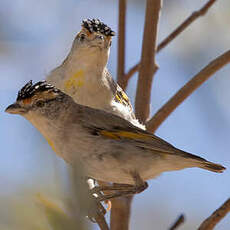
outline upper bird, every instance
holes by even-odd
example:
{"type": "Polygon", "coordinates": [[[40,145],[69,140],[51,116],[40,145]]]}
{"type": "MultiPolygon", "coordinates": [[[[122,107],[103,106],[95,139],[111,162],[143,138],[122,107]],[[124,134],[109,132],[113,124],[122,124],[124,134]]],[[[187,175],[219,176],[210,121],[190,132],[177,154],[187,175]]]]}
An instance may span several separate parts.
{"type": "Polygon", "coordinates": [[[107,64],[109,56],[112,37],[116,34],[111,28],[98,19],[87,19],[82,21],[82,28],[73,42],[72,47],[67,57],[61,65],[53,70],[45,80],[72,97],[77,103],[110,112],[130,121],[135,125],[144,128],[144,126],[139,123],[135,117],[132,106],[128,97],[125,93],[113,79],[107,69],[107,64]]]}
{"type": "Polygon", "coordinates": [[[210,162],[202,158],[178,149],[160,138],[150,133],[135,126],[126,120],[120,117],[104,111],[77,104],[71,97],[44,81],[32,85],[32,80],[19,91],[16,102],[7,108],[6,112],[14,114],[20,114],[32,123],[43,135],[48,141],[56,153],[66,161],[73,165],[77,162],[80,162],[86,171],[88,176],[102,181],[123,184],[129,184],[129,186],[122,186],[111,189],[123,191],[109,198],[123,194],[131,194],[139,192],[145,189],[148,185],[145,181],[153,178],[166,171],[178,170],[193,167],[197,167],[219,173],[223,172],[225,168],[221,165],[210,162]]]}

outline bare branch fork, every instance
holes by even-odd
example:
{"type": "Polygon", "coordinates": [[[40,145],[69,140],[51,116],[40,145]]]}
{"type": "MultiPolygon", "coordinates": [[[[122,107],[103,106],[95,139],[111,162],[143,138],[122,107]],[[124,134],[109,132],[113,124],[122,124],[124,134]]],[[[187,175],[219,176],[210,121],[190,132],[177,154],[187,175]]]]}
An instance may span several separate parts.
{"type": "MultiPolygon", "coordinates": [[[[194,12],[184,21],[158,45],[156,51],[157,53],[161,51],[164,48],[179,35],[195,21],[200,17],[205,15],[209,9],[216,1],[217,0],[210,0],[199,10],[194,12]]],[[[139,70],[140,64],[141,63],[138,63],[132,67],[127,73],[123,75],[123,79],[120,79],[120,81],[118,77],[118,82],[123,89],[126,89],[129,79],[139,70]]]]}
{"type": "Polygon", "coordinates": [[[146,125],[148,130],[152,132],[155,132],[156,130],[162,123],[179,105],[191,94],[207,80],[215,73],[223,67],[230,62],[230,50],[228,50],[228,51],[218,57],[212,61],[197,74],[186,84],[164,105],[160,108],[154,116],[148,121],[146,125]]]}

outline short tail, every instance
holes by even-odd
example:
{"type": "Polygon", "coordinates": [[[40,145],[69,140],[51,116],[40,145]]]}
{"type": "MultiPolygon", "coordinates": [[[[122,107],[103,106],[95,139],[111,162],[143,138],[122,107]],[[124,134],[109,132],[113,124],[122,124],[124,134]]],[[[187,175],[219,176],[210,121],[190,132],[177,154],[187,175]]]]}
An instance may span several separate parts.
{"type": "Polygon", "coordinates": [[[180,151],[180,155],[181,154],[191,162],[191,159],[195,165],[193,166],[197,167],[214,172],[218,173],[222,173],[226,168],[223,166],[222,165],[210,162],[203,158],[183,151],[180,151]]]}
{"type": "Polygon", "coordinates": [[[222,173],[226,168],[223,166],[222,165],[213,163],[208,161],[205,161],[201,163],[200,168],[201,168],[211,171],[218,173],[222,173]]]}

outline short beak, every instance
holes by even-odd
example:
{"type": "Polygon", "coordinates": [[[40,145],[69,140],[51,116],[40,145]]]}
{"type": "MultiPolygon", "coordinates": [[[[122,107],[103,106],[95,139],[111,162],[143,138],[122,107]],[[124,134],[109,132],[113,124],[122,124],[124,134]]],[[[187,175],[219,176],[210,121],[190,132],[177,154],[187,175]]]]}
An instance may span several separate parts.
{"type": "Polygon", "coordinates": [[[21,107],[18,103],[16,103],[9,105],[5,110],[5,112],[12,114],[20,114],[25,112],[25,109],[21,107]]]}

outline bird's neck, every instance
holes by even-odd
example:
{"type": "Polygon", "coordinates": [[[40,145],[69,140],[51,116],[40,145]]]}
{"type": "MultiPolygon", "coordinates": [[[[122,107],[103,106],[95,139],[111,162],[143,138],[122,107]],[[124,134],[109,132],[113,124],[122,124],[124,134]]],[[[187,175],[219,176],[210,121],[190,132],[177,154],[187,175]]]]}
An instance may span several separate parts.
{"type": "Polygon", "coordinates": [[[86,78],[90,77],[87,80],[91,81],[96,78],[101,78],[103,72],[106,67],[108,60],[109,55],[109,51],[107,50],[100,50],[96,47],[95,50],[93,49],[81,51],[80,49],[78,53],[77,50],[74,52],[70,52],[70,53],[63,65],[65,72],[68,76],[72,76],[79,71],[82,71],[86,77],[86,78]]]}

